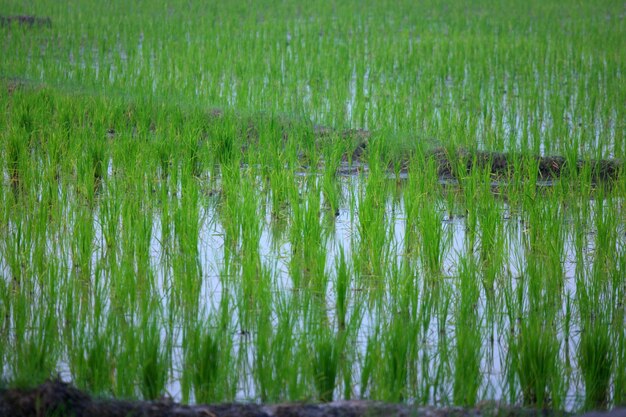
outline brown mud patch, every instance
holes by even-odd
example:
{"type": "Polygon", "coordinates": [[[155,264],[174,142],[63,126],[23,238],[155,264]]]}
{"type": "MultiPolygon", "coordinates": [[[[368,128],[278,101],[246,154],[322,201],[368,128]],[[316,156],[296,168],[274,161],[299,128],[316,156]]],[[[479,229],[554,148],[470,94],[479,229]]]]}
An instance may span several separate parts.
{"type": "MultiPolygon", "coordinates": [[[[487,172],[491,180],[504,182],[518,178],[522,180],[527,180],[531,178],[548,183],[561,177],[580,178],[589,178],[593,184],[618,180],[623,173],[623,162],[618,159],[610,159],[590,160],[580,159],[570,161],[562,156],[543,156],[473,150],[462,148],[450,151],[444,148],[436,148],[425,153],[426,163],[429,159],[434,161],[440,180],[459,180],[475,171],[487,172]]],[[[344,155],[342,163],[337,173],[343,176],[357,175],[368,170],[365,144],[361,142],[350,154],[344,155]]],[[[411,169],[411,160],[414,156],[400,158],[389,162],[388,170],[390,174],[407,175],[411,169]]],[[[425,163],[421,163],[416,166],[423,167],[425,163]]]]}
{"type": "MultiPolygon", "coordinates": [[[[546,156],[515,153],[497,152],[459,147],[452,149],[441,147],[435,147],[424,153],[424,158],[434,160],[439,177],[444,180],[458,180],[474,171],[488,172],[494,181],[507,181],[517,177],[522,179],[535,178],[541,181],[555,180],[563,176],[576,177],[588,175],[592,183],[608,182],[617,180],[623,172],[623,161],[619,159],[569,159],[561,155],[546,156]]],[[[367,161],[371,131],[360,129],[337,130],[329,127],[314,125],[313,132],[317,140],[323,140],[330,137],[334,137],[350,141],[354,144],[350,151],[345,153],[342,158],[342,163],[338,170],[338,175],[353,175],[368,171],[367,161]]],[[[411,160],[415,155],[399,155],[389,162],[389,173],[406,174],[410,171],[411,160]]],[[[308,161],[303,161],[306,168],[308,161]]]]}
{"type": "Polygon", "coordinates": [[[0,26],[9,26],[15,23],[20,26],[33,27],[52,27],[52,21],[50,17],[40,17],[29,15],[22,15],[4,16],[0,15],[0,26]]]}
{"type": "Polygon", "coordinates": [[[564,175],[576,176],[588,174],[593,182],[601,182],[615,180],[619,177],[623,167],[623,161],[615,159],[588,160],[580,159],[572,161],[562,156],[542,156],[472,150],[461,148],[454,151],[449,151],[443,148],[437,148],[430,153],[437,163],[439,176],[445,178],[457,178],[470,173],[475,170],[486,170],[497,179],[506,179],[513,178],[517,174],[524,176],[536,175],[539,180],[549,180],[558,178],[564,175]]]}
{"type": "Polygon", "coordinates": [[[169,400],[147,401],[135,401],[95,398],[59,380],[52,380],[32,389],[10,389],[0,390],[0,416],[29,417],[57,416],[92,417],[190,417],[194,416],[227,417],[241,416],[246,417],[373,417],[391,416],[404,417],[420,416],[429,417],[469,417],[492,416],[528,417],[535,416],[570,416],[567,413],[502,406],[494,402],[486,402],[472,408],[450,407],[426,407],[366,401],[340,401],[322,404],[310,403],[292,403],[268,405],[251,404],[182,405],[169,400]]]}
{"type": "MultiPolygon", "coordinates": [[[[617,180],[623,174],[623,161],[619,159],[578,159],[572,160],[562,156],[545,156],[516,153],[494,152],[460,147],[455,149],[450,149],[442,147],[436,147],[424,153],[425,158],[434,160],[439,177],[444,180],[459,179],[470,174],[474,171],[488,172],[492,180],[505,181],[516,178],[527,179],[533,177],[541,181],[548,181],[557,179],[563,176],[576,177],[588,175],[592,183],[608,182],[617,180]]],[[[338,174],[343,175],[352,175],[367,171],[367,161],[369,132],[362,130],[347,130],[339,133],[340,137],[356,141],[356,146],[349,152],[343,155],[342,162],[338,174]]],[[[390,173],[406,174],[410,171],[411,161],[416,156],[402,155],[391,161],[388,167],[390,173]]],[[[328,135],[330,130],[325,128],[323,135],[328,135]]]]}

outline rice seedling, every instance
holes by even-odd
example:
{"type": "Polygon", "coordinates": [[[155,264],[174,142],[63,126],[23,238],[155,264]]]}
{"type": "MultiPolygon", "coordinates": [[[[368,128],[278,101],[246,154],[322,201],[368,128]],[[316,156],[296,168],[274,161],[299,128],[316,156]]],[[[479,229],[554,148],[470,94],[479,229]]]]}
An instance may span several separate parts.
{"type": "Polygon", "coordinates": [[[477,269],[474,258],[464,259],[459,274],[460,300],[457,301],[456,321],[457,325],[456,333],[456,349],[454,363],[453,402],[459,405],[469,406],[476,404],[481,381],[480,374],[480,368],[482,344],[478,311],[478,304],[480,300],[480,293],[478,284],[477,269]]]}
{"type": "Polygon", "coordinates": [[[34,385],[56,374],[93,394],[155,399],[167,393],[184,402],[330,400],[353,397],[424,404],[472,406],[486,399],[568,411],[624,405],[626,394],[624,325],[624,147],[623,9],[612,2],[537,1],[492,3],[355,1],[258,2],[244,10],[235,2],[169,5],[160,0],[102,5],[80,0],[68,7],[45,0],[31,6],[8,0],[5,13],[34,13],[49,25],[0,25],[0,335],[0,378],[10,385],[34,385]]]}
{"type": "Polygon", "coordinates": [[[587,327],[581,335],[580,344],[578,350],[578,360],[583,377],[585,386],[585,396],[584,409],[603,409],[607,407],[609,403],[610,387],[611,377],[614,363],[612,345],[611,334],[606,327],[595,324],[587,327]]]}
{"type": "Polygon", "coordinates": [[[168,374],[168,357],[166,347],[161,344],[161,335],[155,323],[142,325],[144,334],[142,339],[139,362],[141,366],[141,380],[140,387],[142,395],[145,399],[158,399],[165,391],[168,374]]]}
{"type": "Polygon", "coordinates": [[[339,341],[328,331],[321,330],[313,337],[320,338],[314,342],[313,349],[315,353],[313,365],[315,384],[318,395],[318,399],[323,402],[327,402],[332,401],[339,369],[339,341]]]}
{"type": "Polygon", "coordinates": [[[557,369],[559,365],[558,358],[558,344],[553,335],[542,330],[542,325],[535,319],[529,318],[528,323],[522,323],[515,350],[517,357],[517,371],[524,404],[528,406],[543,408],[550,406],[558,409],[561,395],[557,369]]]}

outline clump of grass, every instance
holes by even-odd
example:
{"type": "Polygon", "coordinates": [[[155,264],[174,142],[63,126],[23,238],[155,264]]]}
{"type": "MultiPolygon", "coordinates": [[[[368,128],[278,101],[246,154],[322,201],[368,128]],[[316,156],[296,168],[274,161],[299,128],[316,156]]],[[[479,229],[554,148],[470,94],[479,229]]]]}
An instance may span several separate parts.
{"type": "Polygon", "coordinates": [[[460,299],[458,303],[456,317],[456,349],[454,361],[453,403],[463,406],[472,406],[477,402],[479,389],[481,384],[480,367],[482,352],[482,337],[479,325],[478,306],[480,294],[477,267],[473,258],[463,258],[459,275],[460,299]]]}
{"type": "Polygon", "coordinates": [[[224,371],[229,369],[230,363],[230,343],[225,339],[225,335],[222,331],[213,329],[210,322],[199,321],[196,325],[189,326],[184,341],[184,364],[185,370],[183,376],[183,397],[185,402],[189,400],[189,388],[193,388],[194,399],[198,403],[209,403],[217,400],[229,390],[228,386],[225,382],[227,378],[224,371]]]}
{"type": "Polygon", "coordinates": [[[113,378],[114,361],[111,344],[114,340],[105,328],[105,330],[95,329],[89,332],[84,332],[76,328],[73,342],[75,349],[71,350],[70,365],[77,385],[94,393],[99,394],[105,393],[110,390],[113,378]]]}
{"type": "Polygon", "coordinates": [[[446,234],[441,222],[442,220],[442,215],[437,206],[436,202],[428,201],[423,204],[420,211],[419,224],[421,248],[421,258],[424,269],[428,272],[428,276],[437,276],[441,274],[443,260],[445,256],[449,236],[446,234]]]}
{"type": "Polygon", "coordinates": [[[333,401],[333,394],[335,390],[336,383],[339,367],[339,351],[338,340],[329,330],[321,330],[314,336],[315,340],[313,348],[315,352],[313,363],[314,379],[319,401],[328,402],[333,401]]]}
{"type": "Polygon", "coordinates": [[[348,292],[350,285],[350,275],[342,249],[339,256],[335,270],[336,270],[336,282],[335,286],[336,298],[336,313],[338,330],[341,331],[345,330],[346,326],[346,320],[348,305],[348,292]]]}
{"type": "Polygon", "coordinates": [[[168,376],[168,361],[167,352],[162,342],[162,336],[157,325],[153,322],[142,326],[144,334],[141,342],[139,362],[141,369],[141,382],[140,387],[142,395],[145,399],[152,400],[159,398],[164,393],[168,376]]]}
{"type": "Polygon", "coordinates": [[[368,337],[364,355],[363,356],[361,367],[360,382],[360,397],[363,398],[374,397],[373,393],[376,388],[371,386],[374,385],[375,381],[377,366],[381,358],[380,340],[378,334],[374,333],[368,337]]]}
{"type": "Polygon", "coordinates": [[[599,409],[606,409],[609,404],[609,399],[611,388],[611,379],[614,363],[614,347],[611,338],[611,333],[608,326],[604,326],[599,323],[589,323],[581,334],[578,349],[578,361],[585,385],[585,396],[584,407],[586,410],[599,409]]]}
{"type": "Polygon", "coordinates": [[[559,348],[558,343],[553,332],[535,318],[530,318],[527,323],[522,323],[514,351],[517,356],[517,373],[522,393],[523,402],[525,406],[541,408],[553,407],[558,409],[561,405],[560,398],[560,389],[558,357],[559,348]]]}
{"type": "Polygon", "coordinates": [[[16,196],[25,189],[25,184],[24,182],[27,178],[27,170],[29,167],[28,160],[29,156],[28,143],[28,138],[24,133],[16,129],[9,132],[9,136],[5,143],[4,149],[5,153],[5,157],[11,188],[16,196]]]}
{"type": "Polygon", "coordinates": [[[407,396],[407,388],[410,354],[413,344],[415,340],[411,338],[412,334],[411,327],[405,322],[399,318],[394,318],[385,333],[384,347],[383,354],[386,362],[384,365],[386,370],[384,374],[386,378],[385,387],[384,400],[392,402],[402,402],[407,396]]]}
{"type": "MultiPolygon", "coordinates": [[[[57,335],[57,320],[52,311],[48,310],[46,316],[34,317],[30,324],[32,329],[25,328],[26,320],[22,317],[16,316],[18,327],[14,342],[13,354],[10,360],[12,371],[12,385],[19,386],[26,386],[43,383],[47,379],[54,375],[58,358],[58,344],[54,342],[57,335]]],[[[20,314],[26,312],[26,305],[20,306],[25,300],[15,304],[20,314]]]]}

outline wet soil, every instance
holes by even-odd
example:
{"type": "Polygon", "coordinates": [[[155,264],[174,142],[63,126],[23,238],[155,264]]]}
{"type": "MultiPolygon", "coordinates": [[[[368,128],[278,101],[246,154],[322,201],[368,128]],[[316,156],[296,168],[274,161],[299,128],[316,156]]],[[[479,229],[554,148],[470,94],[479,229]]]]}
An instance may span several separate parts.
{"type": "MultiPolygon", "coordinates": [[[[523,179],[534,177],[541,181],[549,181],[565,175],[576,176],[583,174],[588,175],[593,183],[612,181],[617,180],[623,172],[623,161],[619,159],[583,159],[569,160],[565,157],[557,155],[553,156],[528,155],[512,153],[495,152],[463,148],[449,149],[441,147],[435,147],[425,154],[426,159],[434,159],[439,175],[442,180],[456,179],[469,174],[475,170],[487,171],[490,175],[492,180],[505,181],[517,176],[523,179]]],[[[339,137],[356,144],[351,151],[343,155],[343,162],[339,169],[339,175],[353,175],[368,170],[366,164],[369,140],[371,136],[369,131],[361,129],[353,129],[338,131],[328,127],[315,125],[313,130],[318,140],[332,136],[339,137]]],[[[399,174],[407,174],[410,168],[409,157],[405,155],[389,163],[389,169],[390,173],[396,173],[399,165],[399,174]]]]}
{"type": "MultiPolygon", "coordinates": [[[[468,175],[474,170],[486,171],[490,174],[491,180],[504,181],[518,177],[522,179],[533,177],[541,181],[553,180],[565,175],[573,176],[588,175],[593,183],[607,182],[617,180],[623,172],[623,161],[619,159],[583,159],[569,160],[562,156],[545,156],[485,151],[475,149],[459,148],[452,150],[441,147],[437,147],[427,152],[424,157],[434,160],[437,167],[439,177],[444,180],[455,179],[468,175]]],[[[366,139],[357,144],[349,155],[344,155],[342,164],[339,169],[339,175],[351,175],[367,170],[366,164],[368,144],[366,139]]],[[[389,173],[394,173],[399,165],[399,174],[407,174],[410,169],[409,157],[405,156],[389,163],[389,173]]],[[[359,130],[357,138],[363,138],[364,132],[359,130]]],[[[345,137],[353,137],[354,133],[350,130],[345,137]]]]}
{"type": "Polygon", "coordinates": [[[510,153],[490,152],[461,148],[451,152],[442,148],[436,148],[430,155],[437,161],[439,176],[446,178],[452,178],[468,174],[473,170],[487,170],[494,177],[500,179],[513,178],[517,173],[523,176],[536,175],[538,180],[546,180],[555,179],[563,175],[580,175],[586,172],[590,175],[592,181],[597,182],[617,180],[623,167],[623,162],[617,159],[589,160],[578,159],[571,161],[562,156],[532,156],[510,153]]]}
{"type": "MultiPolygon", "coordinates": [[[[492,181],[506,181],[516,178],[526,180],[532,177],[540,181],[548,182],[559,178],[565,175],[573,176],[588,175],[592,183],[610,182],[618,180],[623,173],[623,162],[617,159],[587,160],[579,159],[572,162],[561,156],[540,156],[472,150],[462,148],[452,151],[442,148],[436,148],[426,153],[425,158],[434,160],[440,180],[458,180],[476,170],[483,172],[488,172],[492,181]]],[[[351,157],[344,156],[343,162],[338,170],[338,174],[345,176],[355,175],[368,170],[366,159],[366,145],[361,144],[352,152],[351,157]]],[[[408,157],[398,161],[390,161],[389,166],[390,174],[406,175],[410,170],[410,163],[408,157]],[[400,168],[396,170],[398,164],[400,168]]]]}
{"type": "Polygon", "coordinates": [[[569,414],[554,412],[547,410],[536,410],[502,406],[494,402],[487,402],[473,408],[448,407],[444,408],[415,406],[365,401],[341,401],[322,404],[306,403],[276,404],[272,405],[248,404],[181,405],[167,399],[155,401],[130,401],[114,399],[95,398],[59,380],[51,380],[37,387],[29,389],[10,389],[0,390],[0,416],[29,417],[58,416],[91,417],[190,417],[194,416],[227,417],[241,416],[246,417],[379,417],[386,416],[409,417],[413,416],[436,417],[470,417],[493,416],[511,417],[558,416],[569,416],[569,414]]]}
{"type": "Polygon", "coordinates": [[[8,26],[14,23],[20,26],[24,26],[32,28],[37,27],[52,27],[52,20],[48,17],[40,17],[29,15],[24,15],[4,16],[0,15],[0,26],[8,26]]]}

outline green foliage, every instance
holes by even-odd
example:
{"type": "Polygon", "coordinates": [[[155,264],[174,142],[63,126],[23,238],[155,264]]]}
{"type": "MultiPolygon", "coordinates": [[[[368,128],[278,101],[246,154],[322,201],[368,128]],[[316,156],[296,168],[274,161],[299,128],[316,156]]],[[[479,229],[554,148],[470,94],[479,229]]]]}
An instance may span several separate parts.
{"type": "Polygon", "coordinates": [[[580,342],[578,349],[578,360],[585,386],[585,397],[584,408],[588,410],[595,409],[606,409],[609,404],[609,397],[611,388],[611,377],[613,372],[614,360],[613,344],[611,338],[611,333],[607,327],[597,323],[590,323],[581,335],[580,342]]]}
{"type": "Polygon", "coordinates": [[[553,332],[531,317],[527,323],[522,323],[515,350],[518,363],[517,373],[522,393],[524,405],[532,407],[542,408],[553,407],[557,409],[560,407],[559,367],[558,356],[559,347],[553,332]]]}
{"type": "Polygon", "coordinates": [[[321,330],[318,335],[314,335],[315,341],[313,348],[315,353],[313,363],[313,367],[315,379],[315,384],[320,402],[328,402],[333,400],[333,395],[335,388],[338,371],[339,357],[339,342],[332,333],[326,330],[321,330]]]}
{"type": "MultiPolygon", "coordinates": [[[[57,374],[96,394],[151,398],[171,394],[185,402],[329,400],[354,397],[422,404],[473,406],[486,398],[573,411],[626,403],[626,351],[623,308],[626,272],[623,177],[599,184],[599,165],[580,163],[587,158],[626,158],[623,7],[615,2],[538,1],[471,2],[363,0],[295,2],[190,2],[179,8],[161,1],[102,3],[77,0],[69,7],[50,1],[38,1],[33,13],[51,18],[51,27],[1,26],[0,137],[0,378],[10,385],[32,385],[57,374]],[[510,159],[480,157],[475,150],[503,151],[510,159]],[[564,155],[548,167],[540,167],[539,155],[564,155]],[[539,169],[560,170],[559,178],[545,178],[539,169]]],[[[23,4],[9,0],[2,13],[23,15],[23,4]]]]}

